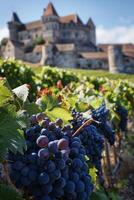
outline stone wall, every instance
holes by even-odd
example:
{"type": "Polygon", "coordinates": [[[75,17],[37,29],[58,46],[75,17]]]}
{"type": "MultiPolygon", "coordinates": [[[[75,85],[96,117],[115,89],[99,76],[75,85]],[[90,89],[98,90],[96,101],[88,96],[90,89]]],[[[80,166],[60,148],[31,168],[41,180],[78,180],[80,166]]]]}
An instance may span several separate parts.
{"type": "Polygon", "coordinates": [[[134,58],[129,57],[125,57],[123,60],[124,67],[124,71],[127,73],[134,73],[134,58]]]}
{"type": "Polygon", "coordinates": [[[73,52],[62,52],[64,53],[60,52],[57,52],[54,57],[54,60],[55,66],[64,67],[70,67],[74,68],[77,67],[76,64],[77,59],[77,55],[73,52]]]}
{"type": "Polygon", "coordinates": [[[19,47],[15,47],[14,45],[15,58],[20,60],[24,60],[24,53],[23,49],[18,46],[19,47]]]}
{"type": "Polygon", "coordinates": [[[28,62],[37,63],[39,63],[41,59],[42,55],[41,53],[32,52],[30,53],[26,53],[24,56],[24,60],[28,62]]]}
{"type": "Polygon", "coordinates": [[[77,64],[78,68],[89,69],[94,69],[94,70],[99,69],[102,70],[100,69],[104,70],[108,70],[108,64],[107,60],[96,59],[92,59],[78,58],[77,60],[77,64]]]}
{"type": "Polygon", "coordinates": [[[24,43],[25,44],[32,43],[33,40],[38,37],[42,36],[42,31],[40,30],[33,30],[35,29],[28,31],[27,30],[19,32],[18,35],[19,41],[24,43]]]}

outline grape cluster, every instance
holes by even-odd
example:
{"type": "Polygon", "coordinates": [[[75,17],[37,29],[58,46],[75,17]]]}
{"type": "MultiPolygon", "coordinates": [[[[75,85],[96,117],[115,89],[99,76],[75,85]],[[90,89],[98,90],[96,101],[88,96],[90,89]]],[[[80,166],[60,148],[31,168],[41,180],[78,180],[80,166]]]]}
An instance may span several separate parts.
{"type": "MultiPolygon", "coordinates": [[[[90,161],[90,165],[91,164],[96,167],[96,168],[98,171],[98,175],[101,175],[102,177],[102,170],[101,163],[102,153],[104,146],[104,140],[103,135],[100,134],[94,124],[90,124],[92,125],[88,125],[81,129],[80,134],[79,132],[79,137],[84,148],[83,147],[83,151],[85,150],[88,157],[90,161]]],[[[82,113],[76,112],[74,109],[72,112],[73,120],[71,120],[71,123],[75,131],[84,124],[86,121],[81,114],[82,113]],[[76,128],[77,126],[77,129],[76,128]]]]}
{"type": "Polygon", "coordinates": [[[81,143],[80,137],[72,137],[73,129],[68,125],[63,127],[63,123],[61,119],[57,119],[55,123],[44,117],[43,114],[38,114],[32,116],[30,120],[31,124],[30,128],[24,130],[24,134],[27,146],[27,150],[25,151],[24,156],[18,153],[14,154],[10,152],[8,157],[9,163],[10,176],[12,181],[17,188],[23,189],[27,194],[33,196],[37,200],[88,200],[93,190],[93,186],[91,178],[88,174],[88,166],[85,159],[86,152],[84,147],[81,143]]]}
{"type": "Polygon", "coordinates": [[[120,121],[119,126],[121,131],[123,131],[123,132],[127,130],[127,126],[128,116],[128,112],[124,107],[119,104],[116,106],[116,111],[120,118],[120,121]]]}
{"type": "Polygon", "coordinates": [[[100,122],[97,126],[97,127],[99,131],[100,132],[106,137],[111,146],[112,145],[113,145],[115,141],[115,132],[112,127],[108,120],[108,118],[109,110],[107,110],[105,104],[103,104],[97,109],[92,111],[92,118],[100,122]]]}
{"type": "Polygon", "coordinates": [[[85,147],[86,151],[86,155],[90,158],[90,162],[95,166],[98,171],[98,173],[102,174],[102,170],[101,163],[102,153],[104,146],[104,139],[102,135],[98,132],[97,128],[93,125],[89,125],[86,127],[81,131],[80,138],[84,147],[85,147]]]}
{"type": "MultiPolygon", "coordinates": [[[[91,116],[93,119],[94,120],[98,121],[100,123],[93,122],[85,127],[81,129],[79,136],[80,139],[86,151],[86,155],[87,155],[89,159],[91,164],[92,164],[97,168],[99,177],[102,177],[102,170],[101,163],[102,153],[104,146],[104,137],[106,138],[111,145],[113,145],[115,141],[115,133],[113,130],[111,125],[108,120],[108,116],[109,112],[106,108],[105,104],[103,104],[97,109],[92,111],[91,116]]],[[[77,112],[75,111],[77,110],[72,110],[72,114],[73,120],[71,120],[71,123],[73,127],[74,131],[75,131],[85,123],[88,120],[84,118],[81,113],[77,112]]]]}

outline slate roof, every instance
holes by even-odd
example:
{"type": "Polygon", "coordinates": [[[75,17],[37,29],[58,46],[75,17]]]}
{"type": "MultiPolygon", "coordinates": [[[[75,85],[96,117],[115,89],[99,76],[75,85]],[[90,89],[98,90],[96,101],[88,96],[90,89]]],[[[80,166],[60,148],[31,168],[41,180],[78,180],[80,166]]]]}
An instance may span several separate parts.
{"type": "Polygon", "coordinates": [[[26,23],[25,26],[27,30],[36,29],[40,29],[42,27],[42,23],[41,20],[36,20],[38,21],[29,22],[31,23],[26,23]]]}
{"type": "MultiPolygon", "coordinates": [[[[134,44],[130,43],[125,43],[127,44],[112,44],[113,46],[114,45],[121,46],[123,54],[126,56],[134,58],[134,44]]],[[[108,47],[110,44],[99,44],[98,47],[103,51],[107,52],[108,51],[108,47]]]]}
{"type": "Polygon", "coordinates": [[[44,14],[45,16],[49,16],[53,15],[58,16],[58,14],[54,7],[52,3],[49,3],[47,7],[44,11],[44,14]]]}
{"type": "Polygon", "coordinates": [[[96,59],[107,60],[108,58],[108,56],[106,52],[84,52],[82,53],[79,54],[84,58],[89,59],[96,59]]]}

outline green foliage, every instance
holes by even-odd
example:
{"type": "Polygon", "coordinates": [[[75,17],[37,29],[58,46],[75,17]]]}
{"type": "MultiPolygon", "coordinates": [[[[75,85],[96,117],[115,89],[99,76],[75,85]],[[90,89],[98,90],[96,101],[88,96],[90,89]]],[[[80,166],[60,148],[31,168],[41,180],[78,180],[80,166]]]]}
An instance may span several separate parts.
{"type": "MultiPolygon", "coordinates": [[[[127,80],[133,83],[134,83],[134,74],[124,74],[120,73],[116,74],[112,74],[105,70],[92,70],[80,69],[76,69],[68,68],[68,71],[83,79],[84,77],[88,77],[88,78],[92,77],[97,78],[108,78],[110,80],[127,80]]],[[[39,74],[39,72],[40,74],[43,67],[39,66],[37,66],[34,68],[33,69],[34,72],[39,74]]]]}
{"type": "Polygon", "coordinates": [[[42,36],[37,36],[39,37],[34,38],[33,43],[33,45],[40,45],[45,43],[45,41],[42,36]]]}
{"type": "Polygon", "coordinates": [[[3,38],[1,41],[1,46],[6,46],[7,42],[8,42],[8,38],[3,38]]]}
{"type": "Polygon", "coordinates": [[[68,124],[68,121],[72,119],[70,112],[66,109],[61,107],[55,107],[50,111],[46,110],[48,111],[45,112],[48,117],[53,121],[54,121],[58,118],[61,118],[65,124],[68,124]]]}
{"type": "Polygon", "coordinates": [[[5,159],[7,151],[10,150],[16,153],[17,151],[23,153],[23,149],[26,148],[24,138],[21,132],[19,123],[17,121],[17,117],[16,110],[17,108],[15,104],[15,98],[12,92],[6,85],[7,85],[6,80],[2,79],[0,79],[0,160],[2,161],[5,159]]]}
{"type": "Polygon", "coordinates": [[[66,125],[68,122],[68,121],[72,119],[71,115],[68,109],[67,108],[62,106],[62,104],[59,104],[57,97],[54,95],[45,95],[47,96],[43,96],[39,99],[38,99],[36,107],[38,105],[42,112],[45,112],[45,116],[46,114],[50,119],[50,120],[54,121],[58,118],[62,118],[62,119],[66,125]]]}
{"type": "Polygon", "coordinates": [[[93,192],[91,196],[91,200],[122,200],[119,196],[117,192],[113,190],[114,191],[110,190],[106,191],[105,190],[101,188],[102,189],[97,190],[94,192],[93,192]]]}
{"type": "Polygon", "coordinates": [[[71,82],[74,82],[72,81],[77,82],[79,80],[77,76],[74,74],[68,71],[62,70],[60,70],[57,68],[43,67],[42,71],[39,78],[39,81],[42,87],[44,86],[44,87],[48,86],[49,87],[57,84],[57,83],[60,79],[63,85],[64,86],[65,86],[71,82]]]}
{"type": "Polygon", "coordinates": [[[5,157],[8,149],[14,152],[20,151],[19,152],[23,153],[23,149],[25,146],[25,142],[22,134],[19,128],[20,128],[19,124],[17,122],[15,114],[14,106],[6,106],[6,108],[0,108],[0,160],[3,160],[5,157]]]}
{"type": "Polygon", "coordinates": [[[29,84],[31,88],[30,91],[30,97],[29,95],[30,100],[34,100],[32,99],[35,98],[37,90],[37,87],[35,83],[35,77],[36,77],[34,73],[31,69],[32,68],[26,67],[26,65],[21,63],[21,62],[10,60],[0,60],[0,76],[2,77],[6,77],[12,89],[17,87],[23,84],[29,84]]]}
{"type": "Polygon", "coordinates": [[[22,197],[22,195],[16,191],[10,186],[4,184],[0,184],[0,200],[24,200],[22,197]]]}
{"type": "Polygon", "coordinates": [[[96,184],[97,182],[97,169],[94,167],[89,169],[89,174],[92,178],[93,183],[96,184]]]}
{"type": "MultiPolygon", "coordinates": [[[[105,101],[107,107],[110,111],[109,117],[114,124],[117,130],[120,120],[120,119],[116,112],[115,107],[118,102],[123,106],[128,109],[130,115],[134,109],[134,85],[126,81],[117,80],[115,81],[105,78],[85,77],[80,76],[80,78],[68,71],[60,70],[56,68],[44,67],[41,74],[37,78],[31,69],[20,63],[15,61],[4,61],[0,60],[0,76],[7,78],[11,86],[14,90],[12,91],[5,79],[0,79],[0,162],[2,162],[6,159],[6,155],[9,149],[15,153],[18,152],[23,153],[23,151],[26,147],[21,128],[28,127],[27,123],[29,116],[43,111],[53,122],[57,118],[62,118],[66,125],[71,118],[70,109],[75,108],[79,111],[83,112],[88,111],[84,114],[88,118],[90,114],[90,109],[96,108],[105,101]],[[50,94],[45,94],[35,103],[33,101],[36,95],[37,87],[37,82],[42,88],[47,86],[50,90],[50,94]],[[30,91],[30,98],[32,102],[28,101],[29,90],[26,84],[30,84],[33,88],[30,91]],[[60,79],[63,88],[59,89],[56,85],[60,79]],[[14,88],[19,85],[21,87],[14,88]],[[52,89],[48,87],[53,86],[52,89]]],[[[121,200],[115,191],[110,191],[106,192],[102,188],[94,192],[90,200],[106,200],[110,199],[117,200],[121,200]]],[[[14,191],[9,187],[4,185],[0,185],[0,200],[21,200],[21,196],[14,191]]],[[[89,174],[91,175],[94,184],[96,184],[96,168],[90,168],[89,174]]]]}

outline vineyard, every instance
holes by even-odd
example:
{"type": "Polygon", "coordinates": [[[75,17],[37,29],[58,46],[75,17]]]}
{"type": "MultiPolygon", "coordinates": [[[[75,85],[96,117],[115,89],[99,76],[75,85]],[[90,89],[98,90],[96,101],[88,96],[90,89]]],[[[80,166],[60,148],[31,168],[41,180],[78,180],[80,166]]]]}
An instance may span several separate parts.
{"type": "Polygon", "coordinates": [[[0,60],[0,200],[130,200],[134,199],[134,193],[133,189],[134,185],[134,149],[134,123],[133,119],[134,115],[134,84],[131,76],[123,75],[119,80],[119,76],[115,75],[115,78],[106,75],[102,71],[97,78],[96,73],[92,76],[85,72],[74,70],[66,70],[50,67],[43,67],[40,69],[33,69],[18,61],[6,60],[0,60]]]}

